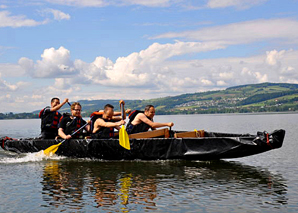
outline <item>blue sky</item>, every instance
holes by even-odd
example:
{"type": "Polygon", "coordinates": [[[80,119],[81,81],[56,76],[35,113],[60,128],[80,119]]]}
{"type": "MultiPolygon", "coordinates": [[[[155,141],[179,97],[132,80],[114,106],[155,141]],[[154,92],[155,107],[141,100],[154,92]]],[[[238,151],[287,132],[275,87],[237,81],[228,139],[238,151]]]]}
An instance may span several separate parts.
{"type": "Polygon", "coordinates": [[[137,0],[0,0],[0,112],[29,112],[49,105],[51,97],[69,98],[71,102],[84,99],[144,99],[171,96],[181,94],[223,89],[231,86],[265,82],[298,83],[298,0],[137,0]]]}

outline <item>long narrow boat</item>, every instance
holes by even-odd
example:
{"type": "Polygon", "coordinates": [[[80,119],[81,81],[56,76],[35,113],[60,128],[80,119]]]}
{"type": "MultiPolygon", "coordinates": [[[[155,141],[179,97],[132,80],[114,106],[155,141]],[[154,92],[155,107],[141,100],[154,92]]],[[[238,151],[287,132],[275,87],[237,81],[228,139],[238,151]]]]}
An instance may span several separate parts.
{"type": "MultiPolygon", "coordinates": [[[[120,146],[118,138],[110,139],[73,139],[66,141],[61,145],[56,153],[56,155],[79,158],[86,158],[110,160],[157,160],[174,159],[197,160],[211,160],[244,157],[264,152],[282,147],[285,134],[285,130],[276,130],[270,133],[264,132],[259,132],[255,135],[247,134],[237,134],[208,132],[203,130],[186,132],[184,131],[169,131],[169,129],[158,130],[129,135],[130,145],[131,149],[127,150],[120,146]]],[[[20,153],[38,152],[62,141],[60,140],[45,140],[36,138],[32,139],[14,139],[5,137],[0,140],[1,146],[4,150],[20,153]]]]}

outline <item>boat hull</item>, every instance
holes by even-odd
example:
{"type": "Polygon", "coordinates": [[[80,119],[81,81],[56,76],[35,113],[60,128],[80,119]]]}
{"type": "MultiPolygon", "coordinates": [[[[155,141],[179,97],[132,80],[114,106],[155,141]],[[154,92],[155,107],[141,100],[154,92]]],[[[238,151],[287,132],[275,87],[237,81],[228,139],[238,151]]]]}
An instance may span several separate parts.
{"type": "MultiPolygon", "coordinates": [[[[284,129],[276,130],[269,134],[263,132],[256,135],[205,132],[204,137],[194,138],[158,138],[130,139],[130,145],[131,149],[127,150],[120,146],[118,139],[73,139],[65,141],[59,148],[56,154],[63,156],[79,158],[86,158],[110,160],[133,160],[137,159],[144,160],[159,160],[174,159],[197,160],[211,160],[244,157],[268,151],[272,149],[280,148],[282,146],[285,134],[284,129]]],[[[58,140],[28,139],[2,139],[1,145],[4,150],[20,153],[38,152],[60,142],[62,142],[58,140]]]]}

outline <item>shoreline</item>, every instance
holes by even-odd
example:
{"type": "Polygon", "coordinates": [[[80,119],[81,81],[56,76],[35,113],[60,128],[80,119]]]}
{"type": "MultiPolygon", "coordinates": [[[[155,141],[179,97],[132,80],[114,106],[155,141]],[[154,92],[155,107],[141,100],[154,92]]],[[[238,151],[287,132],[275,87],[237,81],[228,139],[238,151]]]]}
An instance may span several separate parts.
{"type": "MultiPolygon", "coordinates": [[[[280,112],[246,112],[242,113],[238,112],[232,113],[200,113],[182,114],[156,114],[156,116],[164,116],[181,115],[190,115],[188,116],[197,115],[258,115],[275,114],[298,114],[298,111],[284,111],[280,112]]],[[[28,120],[41,119],[37,117],[38,118],[10,118],[0,119],[0,121],[3,120],[28,120]]],[[[89,118],[89,116],[83,116],[83,118],[89,118]]]]}

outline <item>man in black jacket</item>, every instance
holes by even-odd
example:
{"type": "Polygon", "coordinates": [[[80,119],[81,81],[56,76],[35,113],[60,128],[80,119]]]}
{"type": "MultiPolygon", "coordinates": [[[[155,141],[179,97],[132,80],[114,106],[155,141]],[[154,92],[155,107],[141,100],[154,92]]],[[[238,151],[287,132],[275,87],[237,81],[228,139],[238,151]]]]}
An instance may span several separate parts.
{"type": "Polygon", "coordinates": [[[58,134],[58,124],[61,117],[61,114],[57,111],[66,103],[68,103],[68,98],[66,98],[61,104],[59,98],[55,98],[57,97],[51,99],[51,107],[48,106],[41,110],[39,114],[39,118],[41,118],[41,138],[44,139],[54,139],[58,134]]]}
{"type": "Polygon", "coordinates": [[[90,129],[90,125],[82,118],[81,113],[81,104],[78,102],[73,102],[71,106],[71,115],[69,116],[63,116],[59,124],[59,126],[58,133],[61,138],[66,139],[76,138],[80,138],[84,135],[82,134],[84,130],[79,131],[75,134],[72,133],[76,132],[79,129],[86,124],[85,128],[84,128],[88,133],[90,129]]]}

